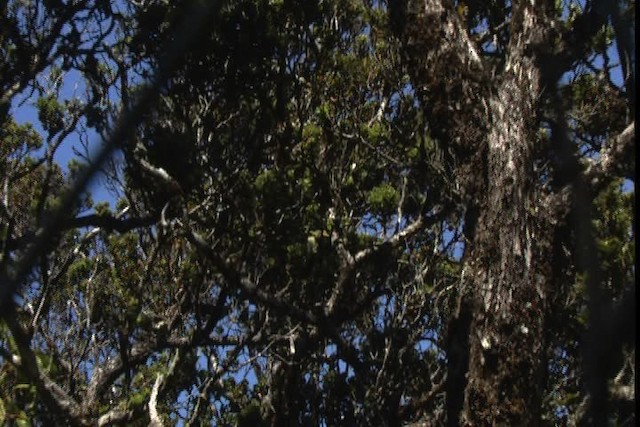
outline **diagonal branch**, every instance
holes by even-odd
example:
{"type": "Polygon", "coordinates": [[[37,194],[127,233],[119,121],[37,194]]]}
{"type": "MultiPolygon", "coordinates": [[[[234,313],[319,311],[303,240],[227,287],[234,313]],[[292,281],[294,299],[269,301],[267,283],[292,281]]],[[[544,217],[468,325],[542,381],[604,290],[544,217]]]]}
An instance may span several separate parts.
{"type": "Polygon", "coordinates": [[[158,396],[166,387],[167,382],[173,375],[184,354],[184,350],[178,349],[171,361],[168,369],[165,374],[158,373],[149,399],[148,406],[150,421],[149,427],[160,427],[164,425],[159,415],[157,408],[157,402],[158,396]]]}
{"type": "Polygon", "coordinates": [[[488,129],[489,102],[495,75],[504,71],[500,61],[488,61],[481,57],[476,45],[470,37],[465,26],[456,11],[453,2],[445,0],[408,0],[405,15],[406,24],[398,34],[412,84],[424,108],[430,135],[436,140],[453,171],[448,171],[458,178],[458,196],[470,203],[481,193],[477,188],[483,182],[482,170],[478,167],[486,150],[486,140],[488,129]]]}
{"type": "MultiPolygon", "coordinates": [[[[550,52],[548,46],[544,46],[544,52],[540,56],[542,76],[544,81],[551,85],[555,84],[561,77],[566,72],[572,68],[580,59],[588,55],[592,47],[592,39],[595,35],[606,23],[606,15],[602,4],[610,0],[597,0],[591,3],[591,7],[583,13],[576,17],[571,27],[558,35],[554,50],[550,52]]],[[[560,23],[556,21],[555,28],[563,28],[560,23]]]]}
{"type": "Polygon", "coordinates": [[[324,311],[326,317],[330,318],[334,317],[338,309],[340,301],[350,280],[357,268],[367,261],[384,251],[395,249],[408,238],[424,228],[424,219],[421,215],[415,222],[383,243],[361,250],[354,256],[347,251],[337,237],[332,238],[337,242],[337,247],[342,259],[342,264],[338,275],[338,279],[334,287],[332,294],[327,303],[324,311]]]}
{"type": "MultiPolygon", "coordinates": [[[[237,345],[237,340],[231,337],[219,340],[210,340],[207,333],[202,333],[196,333],[186,337],[171,337],[165,340],[153,339],[136,345],[131,348],[128,363],[130,368],[133,368],[140,364],[145,363],[152,354],[163,350],[172,348],[181,349],[189,349],[201,344],[232,345],[237,345]]],[[[85,411],[90,411],[98,397],[111,384],[124,372],[124,366],[120,358],[116,358],[109,360],[102,368],[97,368],[92,378],[87,390],[85,402],[83,404],[85,411]]],[[[216,322],[211,322],[211,330],[215,326],[216,322]]]]}
{"type": "Polygon", "coordinates": [[[635,154],[635,122],[632,122],[618,135],[607,143],[600,152],[599,160],[590,160],[585,173],[585,180],[592,188],[596,189],[609,182],[614,178],[622,176],[631,179],[633,178],[633,173],[635,154]]]}
{"type": "Polygon", "coordinates": [[[319,318],[314,314],[303,310],[281,299],[258,288],[252,281],[238,273],[231,265],[229,261],[225,259],[214,250],[203,237],[194,231],[188,231],[187,236],[188,240],[202,253],[213,262],[227,282],[233,287],[239,289],[248,297],[253,300],[263,304],[277,311],[290,316],[302,322],[315,325],[319,323],[319,318]]]}
{"type": "Polygon", "coordinates": [[[420,96],[430,100],[439,102],[425,103],[425,107],[432,110],[438,117],[427,116],[435,136],[443,141],[449,140],[455,143],[464,142],[455,140],[463,137],[463,132],[456,131],[455,122],[483,104],[468,101],[479,100],[483,94],[482,82],[486,67],[480,56],[476,45],[470,38],[464,25],[453,7],[453,3],[445,0],[409,0],[406,7],[405,18],[406,23],[400,36],[409,67],[409,72],[420,96]]]}
{"type": "Polygon", "coordinates": [[[62,415],[70,421],[73,425],[81,426],[88,425],[82,417],[82,411],[80,405],[61,387],[44,373],[40,368],[37,361],[36,356],[30,346],[30,340],[27,333],[17,320],[15,312],[5,316],[6,323],[14,338],[19,355],[18,364],[23,372],[36,387],[39,392],[47,403],[49,408],[62,415]]]}
{"type": "Polygon", "coordinates": [[[357,352],[341,335],[333,321],[327,316],[306,311],[274,295],[268,293],[260,289],[250,280],[236,271],[229,261],[225,259],[210,246],[203,237],[191,229],[187,234],[188,240],[215,265],[229,285],[241,291],[245,297],[255,303],[259,303],[280,313],[306,324],[318,327],[324,335],[333,340],[344,357],[353,367],[356,371],[362,368],[362,363],[357,356],[357,352]]]}
{"type": "Polygon", "coordinates": [[[52,212],[45,225],[35,237],[34,244],[27,249],[22,257],[12,265],[0,271],[0,313],[8,313],[13,302],[12,297],[19,288],[31,270],[36,260],[45,253],[57,236],[60,226],[68,217],[68,208],[86,189],[100,167],[110,156],[115,147],[129,137],[131,130],[144,119],[144,114],[157,100],[160,93],[159,88],[165,83],[170,76],[172,71],[180,64],[185,52],[185,48],[190,45],[197,35],[199,30],[210,15],[217,10],[221,2],[211,1],[204,4],[197,3],[186,13],[171,42],[167,47],[150,82],[142,88],[135,104],[130,108],[124,108],[115,127],[100,151],[99,150],[87,169],[83,171],[70,189],[64,194],[59,208],[52,212]]]}

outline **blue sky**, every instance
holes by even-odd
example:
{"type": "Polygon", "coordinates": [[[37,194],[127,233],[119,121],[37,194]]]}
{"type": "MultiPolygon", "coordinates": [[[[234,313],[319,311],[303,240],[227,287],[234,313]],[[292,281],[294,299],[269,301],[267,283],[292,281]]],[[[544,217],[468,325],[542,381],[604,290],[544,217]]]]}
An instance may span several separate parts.
{"type": "MultiPolygon", "coordinates": [[[[38,118],[38,113],[35,105],[37,98],[35,93],[32,95],[28,92],[20,94],[13,99],[12,106],[13,117],[18,124],[30,123],[46,141],[46,134],[38,118]]],[[[74,131],[64,140],[54,156],[55,161],[66,172],[68,172],[68,163],[72,160],[79,158],[74,151],[84,152],[81,141],[79,132],[74,131]]],[[[81,98],[84,89],[81,76],[76,72],[69,72],[63,80],[62,86],[60,91],[61,99],[71,99],[75,97],[81,98]]],[[[113,206],[115,202],[114,196],[109,193],[101,182],[101,177],[97,176],[93,181],[90,189],[94,202],[101,202],[105,201],[109,203],[113,206]]],[[[87,129],[87,135],[92,151],[95,151],[97,146],[102,143],[100,136],[93,130],[87,129]]],[[[42,154],[47,144],[43,144],[42,154]]]]}

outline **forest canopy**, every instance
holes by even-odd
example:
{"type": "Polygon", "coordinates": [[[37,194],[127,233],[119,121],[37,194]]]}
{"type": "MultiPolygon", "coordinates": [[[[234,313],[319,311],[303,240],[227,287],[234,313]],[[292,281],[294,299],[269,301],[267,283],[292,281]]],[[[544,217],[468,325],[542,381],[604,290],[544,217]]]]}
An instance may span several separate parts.
{"type": "Polygon", "coordinates": [[[0,6],[0,425],[239,425],[428,425],[635,425],[635,0],[461,0],[270,0],[206,1],[4,0],[0,6]]]}

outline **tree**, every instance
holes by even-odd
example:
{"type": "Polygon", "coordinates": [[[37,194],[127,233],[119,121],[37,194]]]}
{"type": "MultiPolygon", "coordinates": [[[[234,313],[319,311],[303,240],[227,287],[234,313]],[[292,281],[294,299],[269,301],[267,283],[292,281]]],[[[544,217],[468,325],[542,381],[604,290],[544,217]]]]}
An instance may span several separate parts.
{"type": "Polygon", "coordinates": [[[0,337],[0,419],[9,423],[92,425],[132,424],[335,425],[507,425],[632,423],[634,419],[635,295],[633,191],[623,180],[633,179],[635,91],[634,2],[567,2],[335,1],[137,2],[126,6],[97,2],[5,2],[2,12],[2,158],[2,293],[17,293],[4,301],[0,337]],[[74,182],[95,169],[89,140],[99,134],[117,154],[100,168],[114,202],[95,203],[84,187],[72,207],[65,204],[74,182]],[[55,153],[75,140],[78,157],[65,168],[55,162],[55,153]],[[21,123],[19,98],[34,103],[40,124],[21,123]],[[75,78],[80,89],[70,97],[67,83],[75,78]]]}
{"type": "MultiPolygon", "coordinates": [[[[465,404],[462,408],[463,422],[472,424],[535,424],[539,419],[547,361],[539,356],[545,352],[547,323],[546,318],[554,289],[551,255],[555,224],[563,219],[562,186],[571,184],[570,209],[586,208],[587,219],[577,219],[578,245],[593,250],[589,227],[588,191],[580,174],[566,124],[564,101],[557,94],[558,79],[582,58],[575,53],[607,50],[607,18],[611,12],[613,21],[619,18],[620,10],[606,11],[604,4],[588,3],[582,16],[571,16],[563,29],[558,21],[559,10],[550,3],[513,3],[498,20],[508,18],[508,28],[499,29],[490,5],[470,4],[467,19],[477,20],[469,25],[442,1],[408,3],[398,14],[407,54],[411,59],[409,69],[424,100],[434,135],[452,145],[459,165],[456,174],[466,208],[465,233],[471,243],[465,264],[470,277],[462,289],[462,310],[472,310],[469,340],[468,383],[464,391],[459,387],[449,393],[451,401],[465,404]],[[468,32],[488,16],[487,36],[495,38],[489,45],[479,36],[468,32]],[[557,157],[556,166],[535,168],[540,158],[546,159],[557,157]],[[540,137],[540,127],[546,121],[551,131],[549,142],[540,137]],[[487,50],[495,57],[490,60],[483,58],[487,50]],[[583,28],[586,22],[593,25],[591,32],[583,28]],[[556,105],[544,107],[545,98],[556,105]],[[569,49],[566,40],[574,44],[569,49]]],[[[591,299],[595,298],[601,277],[598,266],[584,264],[588,254],[578,251],[578,268],[585,271],[591,299]]],[[[605,334],[594,302],[591,306],[591,328],[598,339],[591,343],[593,353],[605,334]]],[[[604,375],[594,375],[591,386],[592,398],[601,402],[606,400],[604,375]]],[[[591,419],[598,424],[606,421],[606,411],[594,403],[591,419]]],[[[632,123],[626,141],[615,141],[621,145],[631,144],[632,123]]],[[[615,115],[628,113],[631,106],[621,106],[615,115]]],[[[612,135],[624,130],[625,122],[619,122],[612,135]]],[[[626,177],[632,177],[632,168],[626,168],[626,177]]]]}

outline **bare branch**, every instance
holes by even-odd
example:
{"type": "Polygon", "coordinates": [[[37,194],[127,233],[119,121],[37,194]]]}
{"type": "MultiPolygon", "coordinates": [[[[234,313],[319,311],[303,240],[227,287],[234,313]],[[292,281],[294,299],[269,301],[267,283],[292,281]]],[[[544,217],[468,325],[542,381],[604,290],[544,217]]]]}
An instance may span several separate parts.
{"type": "Polygon", "coordinates": [[[182,194],[182,190],[179,184],[164,168],[158,167],[152,165],[144,159],[137,160],[139,164],[145,172],[158,179],[166,185],[168,189],[178,194],[182,194]]]}
{"type": "Polygon", "coordinates": [[[211,260],[220,271],[225,279],[230,285],[239,289],[248,297],[269,307],[292,317],[307,324],[318,324],[319,320],[317,316],[301,309],[279,298],[260,289],[250,280],[236,271],[232,266],[230,262],[218,254],[207,242],[204,238],[194,231],[187,232],[187,237],[194,246],[211,260]]]}
{"type": "Polygon", "coordinates": [[[358,357],[355,349],[346,342],[331,319],[325,315],[319,315],[303,310],[296,306],[262,290],[257,288],[256,284],[236,271],[228,260],[219,255],[206,241],[202,236],[191,230],[187,233],[187,237],[192,244],[210,259],[219,270],[227,282],[232,286],[240,290],[251,300],[262,304],[274,310],[304,323],[316,326],[328,337],[334,341],[346,360],[357,370],[362,369],[362,364],[358,357]]]}
{"type": "Polygon", "coordinates": [[[150,427],[161,427],[164,425],[157,411],[157,401],[159,393],[164,390],[166,384],[166,380],[172,376],[175,371],[176,367],[182,358],[183,350],[179,349],[174,356],[170,363],[168,370],[165,374],[158,373],[150,397],[148,405],[150,421],[150,427]]]}
{"type": "Polygon", "coordinates": [[[156,380],[152,389],[148,405],[149,409],[149,414],[150,420],[149,427],[162,427],[163,423],[158,414],[157,407],[157,399],[159,390],[164,378],[163,374],[158,373],[156,380]]]}
{"type": "Polygon", "coordinates": [[[99,427],[103,427],[105,426],[124,423],[133,420],[135,417],[135,410],[112,410],[101,416],[99,418],[97,423],[99,427]]]}
{"type": "MultiPolygon", "coordinates": [[[[343,261],[333,292],[325,307],[325,316],[329,318],[335,316],[338,306],[338,301],[340,301],[346,287],[350,278],[357,268],[383,251],[388,250],[393,250],[408,239],[433,223],[438,216],[438,211],[426,221],[424,217],[420,216],[411,224],[385,242],[359,251],[355,256],[351,256],[345,249],[341,250],[343,261]]],[[[338,250],[342,247],[338,245],[338,250]]]]}
{"type": "MultiPolygon", "coordinates": [[[[446,375],[443,375],[439,382],[435,383],[430,390],[423,394],[420,398],[413,400],[401,407],[399,411],[401,415],[401,418],[405,419],[415,413],[428,406],[440,393],[444,392],[446,383],[446,375]]],[[[433,379],[441,374],[439,369],[432,375],[433,379]]]]}

